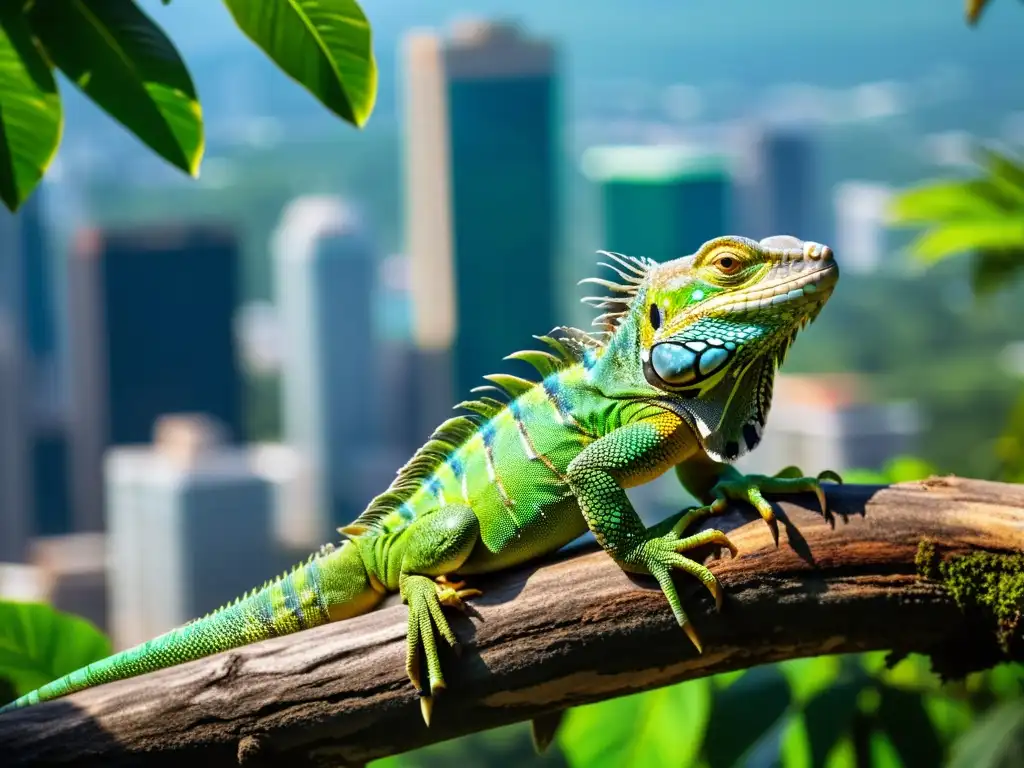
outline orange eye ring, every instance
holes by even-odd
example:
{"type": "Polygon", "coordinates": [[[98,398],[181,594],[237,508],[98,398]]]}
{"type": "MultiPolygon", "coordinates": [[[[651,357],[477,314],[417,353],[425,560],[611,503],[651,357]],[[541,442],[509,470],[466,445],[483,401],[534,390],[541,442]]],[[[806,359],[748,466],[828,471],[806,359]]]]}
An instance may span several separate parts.
{"type": "Polygon", "coordinates": [[[711,263],[716,268],[725,275],[734,275],[741,269],[742,265],[740,259],[734,254],[730,252],[724,252],[715,256],[711,263]]]}

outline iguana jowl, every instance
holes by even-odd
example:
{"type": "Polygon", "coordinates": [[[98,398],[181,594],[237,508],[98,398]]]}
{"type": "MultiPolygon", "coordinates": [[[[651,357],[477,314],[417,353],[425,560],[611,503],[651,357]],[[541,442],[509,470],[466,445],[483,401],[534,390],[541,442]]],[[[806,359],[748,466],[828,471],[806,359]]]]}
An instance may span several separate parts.
{"type": "Polygon", "coordinates": [[[757,508],[778,542],[778,524],[764,493],[816,492],[827,515],[819,477],[742,475],[729,463],[758,445],[770,405],[775,372],[799,330],[818,315],[838,280],[838,269],[829,247],[783,235],[756,241],[731,235],[707,242],[693,255],[663,263],[609,253],[607,266],[621,281],[589,279],[611,292],[609,297],[585,299],[606,311],[595,322],[596,334],[563,327],[541,338],[552,351],[522,351],[509,356],[533,365],[542,377],[535,382],[504,374],[487,377],[509,400],[483,395],[459,406],[470,413],[444,422],[359,518],[340,531],[348,538],[338,547],[328,546],[292,571],[207,616],[75,672],[26,695],[1,711],[52,699],[89,687],[153,671],[250,643],[366,613],[397,590],[409,608],[407,672],[421,696],[428,725],[432,699],[445,685],[436,643],[457,644],[442,607],[463,607],[462,600],[478,593],[460,580],[524,563],[562,547],[588,530],[624,570],[653,576],[658,581],[678,622],[700,651],[701,646],[670,577],[676,568],[699,578],[721,606],[722,590],[711,570],[682,554],[705,543],[736,550],[723,533],[713,529],[686,536],[694,522],[724,509],[728,499],[748,501],[757,508]],[[654,479],[671,468],[703,506],[689,510],[676,521],[646,529],[623,490],[654,479]]]}

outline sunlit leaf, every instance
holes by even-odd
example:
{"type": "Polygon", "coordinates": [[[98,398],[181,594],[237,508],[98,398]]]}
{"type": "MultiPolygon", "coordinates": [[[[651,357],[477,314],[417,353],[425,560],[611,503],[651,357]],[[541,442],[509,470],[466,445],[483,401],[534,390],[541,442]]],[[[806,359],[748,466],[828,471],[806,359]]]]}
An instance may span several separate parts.
{"type": "Polygon", "coordinates": [[[33,41],[30,29],[19,3],[0,2],[0,198],[12,212],[26,200],[41,179],[57,151],[61,138],[63,122],[62,106],[56,84],[49,65],[33,41]]]}
{"type": "Polygon", "coordinates": [[[932,262],[952,256],[990,249],[1005,249],[1010,248],[1024,250],[1024,217],[1007,217],[1000,219],[993,219],[985,221],[955,222],[943,223],[924,233],[915,240],[910,247],[911,252],[919,259],[926,262],[932,262]]]}
{"type": "Polygon", "coordinates": [[[329,109],[350,123],[362,128],[372,112],[376,98],[378,74],[372,47],[370,26],[359,4],[353,0],[223,0],[240,29],[286,73],[304,87],[329,109]]]}
{"type": "Polygon", "coordinates": [[[801,712],[787,717],[780,744],[780,754],[782,765],[786,768],[813,768],[813,759],[805,719],[801,712]]]}
{"type": "Polygon", "coordinates": [[[892,743],[884,732],[876,730],[871,733],[870,744],[870,761],[871,768],[905,768],[905,764],[901,762],[900,757],[892,743]]]}
{"type": "Polygon", "coordinates": [[[997,705],[978,720],[975,726],[958,740],[952,748],[948,768],[1010,768],[1019,765],[1019,757],[1024,751],[1024,700],[1017,699],[997,705]]]}
{"type": "Polygon", "coordinates": [[[109,640],[93,625],[85,619],[58,611],[47,605],[35,603],[0,602],[0,678],[5,678],[12,682],[19,696],[88,664],[110,655],[111,647],[109,640]]]}
{"type": "Polygon", "coordinates": [[[80,0],[35,0],[30,16],[32,26],[52,61],[91,99],[163,158],[192,175],[197,176],[204,146],[201,110],[188,70],[171,41],[155,23],[138,8],[133,0],[105,0],[99,3],[80,0]]]}
{"type": "Polygon", "coordinates": [[[601,766],[690,765],[699,752],[711,711],[712,687],[709,679],[698,679],[681,684],[571,709],[559,732],[558,739],[559,746],[571,765],[592,768],[601,766]]]}
{"type": "Polygon", "coordinates": [[[832,684],[836,679],[840,672],[841,667],[839,658],[835,656],[822,656],[818,657],[790,660],[779,664],[779,669],[786,677],[790,686],[792,699],[795,703],[802,704],[832,684]]]}
{"type": "Polygon", "coordinates": [[[943,756],[943,750],[934,726],[923,705],[921,694],[904,691],[884,685],[881,689],[881,701],[878,711],[878,719],[906,768],[930,768],[940,764],[943,756]]]}
{"type": "Polygon", "coordinates": [[[730,767],[779,721],[787,711],[791,701],[790,683],[776,665],[766,665],[748,670],[741,678],[726,688],[715,691],[712,715],[705,735],[703,755],[711,768],[730,767]]]}
{"type": "Polygon", "coordinates": [[[931,463],[917,457],[906,455],[901,455],[893,458],[886,463],[885,470],[890,483],[912,481],[924,479],[937,473],[938,469],[931,463]]]}
{"type": "Polygon", "coordinates": [[[954,699],[948,696],[932,694],[923,699],[923,705],[937,733],[943,742],[948,745],[957,737],[967,731],[974,721],[974,713],[968,701],[954,699]]]}
{"type": "MultiPolygon", "coordinates": [[[[997,696],[1009,698],[1024,696],[1024,664],[1016,663],[1002,663],[986,672],[990,689],[997,696]]],[[[1024,425],[1019,433],[1024,434],[1024,425]]],[[[1022,398],[1020,405],[1024,405],[1024,398],[1022,398]]]]}
{"type": "Polygon", "coordinates": [[[893,198],[888,209],[888,218],[891,223],[898,226],[929,224],[951,220],[988,219],[1000,212],[1001,206],[994,201],[991,186],[982,179],[972,179],[943,182],[934,182],[905,190],[893,198]]]}
{"type": "Polygon", "coordinates": [[[831,748],[824,763],[815,763],[815,766],[819,766],[824,765],[825,768],[857,768],[857,761],[855,749],[853,744],[851,738],[847,736],[842,739],[831,748]]]}

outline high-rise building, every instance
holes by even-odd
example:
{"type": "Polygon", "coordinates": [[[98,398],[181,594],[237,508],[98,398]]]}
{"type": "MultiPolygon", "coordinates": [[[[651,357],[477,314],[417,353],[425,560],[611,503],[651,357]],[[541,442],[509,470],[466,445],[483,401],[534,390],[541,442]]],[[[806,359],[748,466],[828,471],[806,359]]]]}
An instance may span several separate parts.
{"type": "Polygon", "coordinates": [[[418,349],[425,414],[446,419],[455,400],[465,399],[485,374],[495,372],[505,354],[534,344],[532,335],[546,333],[557,324],[556,258],[559,242],[558,146],[560,142],[557,53],[549,41],[530,38],[513,24],[472,21],[458,24],[446,38],[429,32],[411,34],[405,42],[404,91],[407,251],[411,261],[414,339],[418,349]]]}
{"type": "Polygon", "coordinates": [[[155,420],[165,413],[196,412],[208,414],[223,423],[233,441],[242,438],[242,385],[233,326],[238,280],[239,247],[233,232],[210,225],[168,226],[80,232],[69,259],[69,318],[71,389],[72,482],[75,531],[103,531],[102,456],[108,446],[149,442],[155,420]]]}
{"type": "Polygon", "coordinates": [[[28,465],[28,449],[27,379],[25,372],[26,353],[24,348],[21,264],[17,225],[14,217],[0,213],[0,562],[21,563],[27,555],[27,542],[31,529],[27,476],[28,465]]]}
{"type": "Polygon", "coordinates": [[[887,209],[893,196],[892,188],[884,184],[860,181],[848,181],[837,185],[833,194],[835,225],[834,249],[841,255],[844,269],[848,269],[852,272],[867,273],[874,271],[886,256],[889,247],[886,217],[887,209]]]}
{"type": "Polygon", "coordinates": [[[801,127],[771,124],[753,126],[740,133],[738,149],[736,201],[740,234],[757,239],[779,234],[796,236],[802,239],[826,239],[826,233],[822,232],[822,217],[826,212],[819,209],[818,196],[817,160],[813,136],[801,127]]]}
{"type": "Polygon", "coordinates": [[[105,632],[108,628],[106,535],[96,532],[39,537],[33,540],[30,549],[30,563],[36,568],[45,591],[41,598],[57,609],[84,617],[105,632]]]}
{"type": "Polygon", "coordinates": [[[352,458],[371,449],[377,441],[375,419],[379,386],[375,373],[377,348],[374,305],[378,266],[374,246],[358,216],[344,201],[333,197],[312,196],[299,198],[287,206],[273,240],[277,298],[283,341],[282,377],[283,393],[283,418],[285,442],[302,452],[309,462],[319,517],[312,528],[320,540],[358,514],[353,497],[356,472],[352,458]]]}
{"type": "Polygon", "coordinates": [[[851,375],[822,375],[810,376],[782,374],[776,378],[772,405],[762,441],[756,450],[743,457],[737,464],[745,472],[772,474],[789,465],[795,465],[811,476],[825,469],[841,472],[851,469],[880,470],[889,459],[901,454],[912,453],[921,428],[919,412],[913,402],[872,403],[863,399],[863,383],[851,375]]]}
{"type": "Polygon", "coordinates": [[[225,445],[223,428],[213,419],[197,415],[173,415],[157,421],[152,445],[115,447],[106,454],[105,469],[108,529],[107,539],[110,624],[116,648],[124,648],[140,643],[226,604],[275,575],[279,566],[273,542],[275,483],[255,462],[249,448],[225,445]]]}
{"type": "Polygon", "coordinates": [[[681,146],[606,146],[589,148],[583,155],[582,166],[585,175],[600,187],[603,222],[603,249],[651,259],[661,262],[691,254],[705,242],[731,231],[730,197],[732,188],[729,164],[724,157],[681,146]]]}

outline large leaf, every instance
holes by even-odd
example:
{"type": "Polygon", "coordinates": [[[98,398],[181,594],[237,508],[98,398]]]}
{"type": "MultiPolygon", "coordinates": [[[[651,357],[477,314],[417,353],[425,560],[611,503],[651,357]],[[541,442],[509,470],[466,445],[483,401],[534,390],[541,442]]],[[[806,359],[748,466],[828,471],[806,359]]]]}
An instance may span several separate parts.
{"type": "Polygon", "coordinates": [[[866,676],[856,675],[826,689],[805,704],[803,714],[810,755],[810,764],[816,768],[825,765],[827,759],[836,746],[849,731],[857,708],[858,699],[867,682],[866,676]]]}
{"type": "Polygon", "coordinates": [[[157,25],[130,0],[104,0],[97,2],[82,0],[36,0],[30,15],[33,28],[51,60],[91,99],[163,158],[193,176],[197,176],[204,148],[204,140],[201,110],[189,72],[171,41],[157,25]]]}
{"type": "Polygon", "coordinates": [[[903,226],[935,223],[955,219],[983,219],[990,218],[999,212],[1000,208],[993,199],[993,192],[990,186],[980,179],[937,182],[908,189],[893,198],[886,213],[890,223],[903,226]]]}
{"type": "Polygon", "coordinates": [[[791,700],[790,685],[777,665],[766,665],[751,669],[729,686],[715,691],[712,717],[706,733],[703,754],[711,768],[730,768],[772,730],[788,710],[791,700]]]}
{"type": "Polygon", "coordinates": [[[982,717],[973,728],[962,736],[953,747],[948,768],[1010,768],[1019,764],[1019,756],[1024,750],[1024,700],[1016,699],[996,706],[982,717]]]}
{"type": "Polygon", "coordinates": [[[49,65],[35,44],[20,4],[5,0],[0,3],[0,198],[12,212],[24,202],[39,182],[56,153],[62,135],[63,117],[59,93],[49,65]]]}
{"type": "Polygon", "coordinates": [[[956,255],[986,250],[1009,249],[1024,249],[1024,216],[1006,216],[1005,218],[982,221],[954,221],[940,224],[917,238],[911,246],[911,250],[921,261],[932,262],[956,255]]]}
{"type": "Polygon", "coordinates": [[[698,679],[677,685],[571,709],[558,734],[559,746],[571,765],[598,768],[602,766],[691,765],[699,752],[705,728],[711,713],[711,682],[707,679],[698,679]]]}
{"type": "Polygon", "coordinates": [[[81,667],[110,655],[111,647],[109,640],[94,626],[84,619],[58,611],[47,605],[34,603],[0,602],[0,677],[9,680],[14,686],[18,695],[22,695],[81,667]]]}
{"type": "Polygon", "coordinates": [[[881,701],[878,712],[878,720],[883,727],[891,744],[899,755],[905,768],[928,768],[941,764],[943,750],[935,727],[926,711],[921,693],[904,691],[884,685],[881,689],[881,701]]]}
{"type": "Polygon", "coordinates": [[[359,4],[353,0],[224,0],[240,29],[268,55],[283,71],[303,86],[330,110],[354,125],[362,128],[372,112],[376,98],[378,73],[373,53],[370,26],[359,4]]]}

